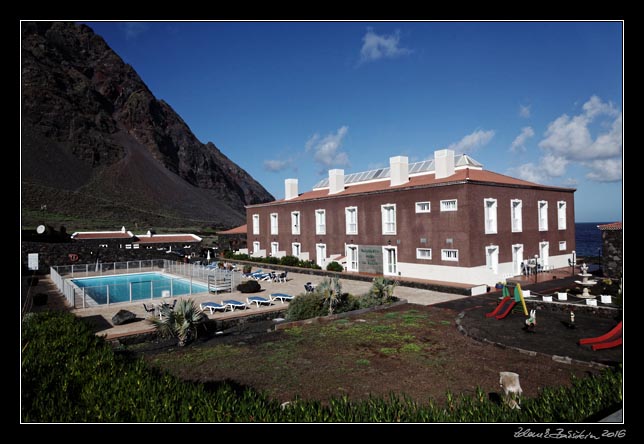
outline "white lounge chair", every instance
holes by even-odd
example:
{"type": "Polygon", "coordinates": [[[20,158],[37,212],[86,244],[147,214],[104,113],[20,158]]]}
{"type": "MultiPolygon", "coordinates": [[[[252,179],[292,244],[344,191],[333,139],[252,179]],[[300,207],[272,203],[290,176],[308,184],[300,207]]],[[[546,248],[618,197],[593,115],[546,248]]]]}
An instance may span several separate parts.
{"type": "Polygon", "coordinates": [[[224,305],[219,304],[214,302],[204,302],[200,304],[200,309],[203,311],[209,310],[211,315],[217,311],[217,310],[226,311],[227,307],[224,305]]]}
{"type": "Polygon", "coordinates": [[[233,310],[234,312],[235,308],[240,308],[244,309],[249,307],[246,304],[236,300],[224,300],[223,303],[228,309],[229,307],[232,312],[233,310]]]}
{"type": "Polygon", "coordinates": [[[288,301],[290,302],[294,297],[294,296],[282,293],[274,293],[270,295],[271,301],[274,301],[279,300],[283,305],[284,301],[288,301]]]}
{"type": "Polygon", "coordinates": [[[254,303],[259,307],[261,303],[262,304],[272,305],[272,300],[257,296],[253,296],[246,299],[249,306],[254,303]]]}

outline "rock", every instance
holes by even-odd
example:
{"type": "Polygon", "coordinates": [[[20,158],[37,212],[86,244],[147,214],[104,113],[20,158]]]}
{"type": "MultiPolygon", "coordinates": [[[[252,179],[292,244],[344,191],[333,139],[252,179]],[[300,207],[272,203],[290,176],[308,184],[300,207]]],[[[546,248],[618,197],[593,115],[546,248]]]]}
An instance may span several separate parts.
{"type": "Polygon", "coordinates": [[[161,225],[177,217],[205,220],[216,226],[234,226],[245,222],[245,205],[272,201],[274,196],[210,142],[202,144],[169,104],[156,98],[132,67],[124,62],[89,26],[68,22],[23,22],[21,33],[22,142],[21,146],[22,180],[30,185],[22,187],[22,208],[36,210],[45,202],[57,202],[66,215],[82,218],[91,213],[96,219],[150,221],[152,225],[161,225]],[[94,195],[99,195],[111,205],[96,205],[94,195]],[[149,211],[169,216],[153,216],[149,211]]]}
{"type": "Polygon", "coordinates": [[[112,318],[112,323],[115,325],[120,325],[125,324],[132,321],[136,319],[136,315],[133,313],[127,310],[119,310],[112,318]]]}

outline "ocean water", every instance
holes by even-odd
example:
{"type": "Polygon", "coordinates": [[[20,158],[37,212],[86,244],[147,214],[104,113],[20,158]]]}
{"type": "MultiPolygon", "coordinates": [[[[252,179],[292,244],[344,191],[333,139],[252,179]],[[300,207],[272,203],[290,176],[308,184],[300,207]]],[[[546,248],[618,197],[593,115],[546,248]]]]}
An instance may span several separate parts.
{"type": "Polygon", "coordinates": [[[584,257],[595,257],[599,256],[601,252],[602,242],[601,232],[596,226],[610,222],[593,222],[591,223],[575,223],[576,252],[577,256],[584,257]]]}

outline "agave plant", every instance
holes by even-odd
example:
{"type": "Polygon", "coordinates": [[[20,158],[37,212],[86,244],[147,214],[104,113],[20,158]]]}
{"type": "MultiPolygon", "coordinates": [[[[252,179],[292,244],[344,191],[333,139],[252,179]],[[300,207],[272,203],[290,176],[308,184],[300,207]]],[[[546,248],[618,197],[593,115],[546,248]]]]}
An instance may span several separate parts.
{"type": "Polygon", "coordinates": [[[163,306],[161,309],[161,319],[150,319],[151,322],[163,337],[178,337],[178,346],[184,346],[193,339],[197,337],[197,328],[199,324],[205,321],[207,317],[196,305],[193,300],[188,299],[178,301],[174,309],[169,306],[163,306]]]}

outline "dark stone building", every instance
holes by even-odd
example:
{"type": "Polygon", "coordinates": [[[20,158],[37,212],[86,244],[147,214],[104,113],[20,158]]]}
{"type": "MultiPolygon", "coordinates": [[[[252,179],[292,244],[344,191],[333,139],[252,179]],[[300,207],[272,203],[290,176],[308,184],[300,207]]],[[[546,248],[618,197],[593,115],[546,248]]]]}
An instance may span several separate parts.
{"type": "Polygon", "coordinates": [[[598,225],[598,229],[602,232],[602,258],[601,263],[604,276],[615,278],[623,276],[623,233],[622,222],[615,222],[610,224],[598,225]]]}
{"type": "Polygon", "coordinates": [[[328,179],[321,180],[311,191],[298,194],[297,179],[285,179],[285,199],[247,207],[248,242],[250,254],[258,256],[294,255],[304,260],[314,260],[322,267],[334,260],[345,263],[347,271],[362,272],[432,280],[490,285],[520,273],[529,259],[547,268],[566,267],[575,247],[574,204],[574,189],[542,185],[484,170],[481,164],[466,155],[456,155],[450,150],[435,151],[434,159],[410,164],[405,156],[392,157],[388,168],[344,175],[344,170],[330,170],[328,179]]]}

